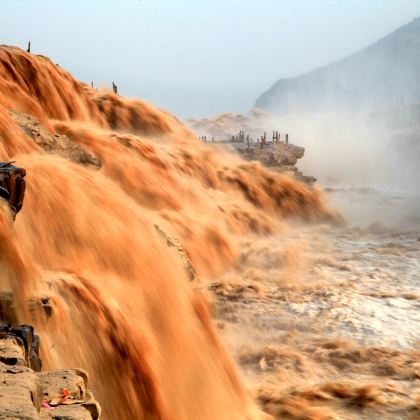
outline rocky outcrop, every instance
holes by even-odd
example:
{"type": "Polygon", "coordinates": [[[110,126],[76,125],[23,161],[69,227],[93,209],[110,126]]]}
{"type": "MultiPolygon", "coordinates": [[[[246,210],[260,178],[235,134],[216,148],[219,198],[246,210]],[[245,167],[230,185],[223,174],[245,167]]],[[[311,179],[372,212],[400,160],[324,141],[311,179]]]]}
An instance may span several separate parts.
{"type": "Polygon", "coordinates": [[[301,181],[312,184],[316,181],[315,177],[303,175],[296,166],[298,159],[302,159],[306,150],[302,147],[282,142],[269,142],[263,148],[260,143],[258,144],[249,144],[249,145],[241,143],[236,144],[232,143],[233,148],[244,158],[247,160],[259,161],[265,166],[278,172],[282,172],[291,174],[301,181]]]}
{"type": "Polygon", "coordinates": [[[259,161],[265,166],[277,172],[286,172],[293,175],[298,179],[309,184],[313,184],[316,180],[315,177],[303,175],[296,166],[297,160],[304,156],[305,148],[285,142],[286,130],[283,130],[281,135],[279,131],[273,131],[272,142],[271,139],[271,134],[268,142],[264,141],[264,146],[260,141],[262,132],[266,140],[266,127],[270,126],[274,127],[279,123],[269,118],[271,117],[260,109],[252,109],[249,115],[236,114],[232,113],[219,114],[212,118],[197,120],[190,119],[188,123],[192,129],[196,132],[199,138],[205,136],[206,144],[210,146],[222,147],[240,154],[244,159],[252,161],[259,161]],[[238,136],[238,132],[242,134],[242,139],[238,136]],[[232,139],[238,140],[240,141],[232,141],[232,139]]]}
{"type": "Polygon", "coordinates": [[[248,146],[243,144],[234,147],[242,156],[248,160],[258,160],[264,164],[265,166],[277,168],[282,171],[288,170],[292,170],[296,164],[298,159],[300,159],[304,156],[305,148],[281,142],[275,143],[268,143],[263,149],[257,145],[252,145],[248,146]]]}
{"type": "Polygon", "coordinates": [[[87,387],[88,379],[87,373],[81,369],[69,369],[40,372],[41,365],[38,353],[39,345],[39,339],[33,333],[32,326],[19,326],[13,327],[8,324],[2,323],[0,329],[0,419],[20,419],[31,420],[46,419],[87,420],[98,419],[100,415],[100,407],[87,387]]]}
{"type": "Polygon", "coordinates": [[[55,419],[94,420],[99,418],[101,410],[99,404],[95,401],[91,392],[87,387],[88,379],[87,373],[81,369],[67,369],[45,372],[38,373],[42,394],[42,405],[39,416],[40,419],[55,419]]]}
{"type": "Polygon", "coordinates": [[[97,169],[101,168],[102,164],[100,160],[92,155],[79,145],[72,140],[68,136],[61,134],[55,134],[51,132],[38,121],[38,119],[33,116],[21,113],[13,110],[14,111],[9,111],[16,122],[29,138],[33,139],[35,143],[45,151],[49,153],[56,154],[67,159],[79,164],[97,169]]]}
{"type": "Polygon", "coordinates": [[[167,246],[175,248],[183,263],[184,269],[188,277],[191,281],[195,280],[196,276],[196,272],[193,266],[190,258],[187,252],[179,240],[171,237],[163,230],[157,225],[153,225],[159,234],[165,241],[167,246]]]}

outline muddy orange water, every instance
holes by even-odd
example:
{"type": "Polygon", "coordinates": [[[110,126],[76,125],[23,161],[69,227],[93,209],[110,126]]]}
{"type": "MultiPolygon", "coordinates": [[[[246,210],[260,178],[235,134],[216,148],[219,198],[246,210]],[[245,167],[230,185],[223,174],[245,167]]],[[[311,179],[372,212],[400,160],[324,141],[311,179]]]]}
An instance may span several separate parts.
{"type": "Polygon", "coordinates": [[[40,313],[27,312],[25,303],[20,305],[20,322],[33,322],[42,339],[42,357],[47,368],[82,367],[89,370],[92,390],[102,406],[104,419],[225,419],[258,418],[259,414],[244,388],[233,363],[219,340],[209,316],[206,300],[194,290],[178,248],[169,246],[161,231],[181,242],[197,273],[196,283],[221,273],[236,262],[238,241],[243,235],[275,232],[287,218],[309,221],[337,220],[337,216],[326,208],[320,193],[288,178],[271,173],[256,164],[244,163],[231,157],[216,155],[198,142],[193,134],[174,117],[143,102],[122,98],[112,93],[94,90],[80,82],[47,58],[28,54],[17,48],[2,46],[0,52],[0,160],[14,160],[27,170],[27,192],[23,209],[13,226],[6,210],[2,208],[0,224],[0,256],[2,289],[12,289],[19,302],[49,296],[54,314],[48,319],[40,313]],[[90,165],[82,159],[72,159],[68,148],[57,145],[63,139],[99,160],[101,165],[90,165]],[[41,147],[39,125],[57,139],[57,144],[41,147]],[[25,115],[36,117],[27,122],[25,115]]]}

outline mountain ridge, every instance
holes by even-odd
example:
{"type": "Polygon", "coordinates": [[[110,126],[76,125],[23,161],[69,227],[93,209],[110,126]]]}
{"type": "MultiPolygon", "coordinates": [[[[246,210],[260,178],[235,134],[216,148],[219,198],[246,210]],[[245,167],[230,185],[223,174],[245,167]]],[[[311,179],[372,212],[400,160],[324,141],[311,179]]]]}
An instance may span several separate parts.
{"type": "Polygon", "coordinates": [[[332,111],[359,108],[369,108],[392,104],[402,100],[412,102],[420,101],[420,80],[417,76],[417,70],[420,65],[420,16],[359,51],[325,66],[320,67],[296,77],[280,79],[257,99],[255,106],[264,110],[279,114],[298,111],[307,111],[312,112],[322,110],[332,111]]]}

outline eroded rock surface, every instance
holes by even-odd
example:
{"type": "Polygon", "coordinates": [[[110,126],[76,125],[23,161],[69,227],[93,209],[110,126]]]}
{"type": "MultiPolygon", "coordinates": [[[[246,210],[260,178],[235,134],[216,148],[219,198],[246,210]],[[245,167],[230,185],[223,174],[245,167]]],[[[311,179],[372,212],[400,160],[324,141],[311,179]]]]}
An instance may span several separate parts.
{"type": "Polygon", "coordinates": [[[182,260],[185,271],[189,279],[192,281],[196,278],[196,272],[193,266],[190,258],[187,252],[179,240],[171,237],[163,230],[157,225],[153,225],[157,231],[162,237],[166,242],[167,246],[174,247],[177,251],[182,260]]]}
{"type": "Polygon", "coordinates": [[[261,162],[263,165],[279,172],[287,172],[292,174],[300,180],[311,184],[315,182],[316,178],[312,176],[306,176],[301,173],[296,166],[298,160],[304,157],[305,149],[302,147],[282,142],[270,142],[263,147],[259,144],[249,144],[240,143],[236,144],[232,143],[233,147],[241,156],[247,160],[252,160],[261,162]]]}
{"type": "Polygon", "coordinates": [[[85,420],[98,419],[100,415],[100,406],[94,399],[92,394],[87,387],[88,375],[83,369],[66,369],[39,373],[40,384],[42,388],[43,405],[40,412],[40,419],[70,419],[85,420]]]}
{"type": "Polygon", "coordinates": [[[33,116],[21,113],[11,109],[10,113],[13,117],[18,125],[20,126],[27,136],[34,140],[36,144],[48,153],[53,153],[79,164],[99,169],[102,165],[101,161],[97,158],[93,156],[83,148],[72,140],[67,136],[62,134],[56,134],[52,133],[38,121],[38,119],[33,116]]]}
{"type": "Polygon", "coordinates": [[[10,366],[0,362],[0,419],[24,419],[26,420],[39,419],[38,413],[41,403],[41,390],[38,378],[35,372],[29,368],[24,366],[10,366]]]}
{"type": "Polygon", "coordinates": [[[98,419],[101,411],[99,404],[95,401],[91,392],[87,387],[88,377],[87,373],[81,369],[71,369],[37,372],[30,368],[30,354],[32,350],[27,343],[34,342],[36,336],[30,334],[25,336],[25,340],[20,336],[12,337],[13,327],[3,326],[0,336],[0,419],[23,419],[27,420],[46,419],[87,420],[98,419]]]}

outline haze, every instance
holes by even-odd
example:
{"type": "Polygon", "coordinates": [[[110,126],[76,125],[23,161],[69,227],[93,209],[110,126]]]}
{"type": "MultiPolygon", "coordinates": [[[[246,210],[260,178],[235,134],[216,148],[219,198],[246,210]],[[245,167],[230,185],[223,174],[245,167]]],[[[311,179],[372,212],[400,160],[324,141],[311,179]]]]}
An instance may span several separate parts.
{"type": "Polygon", "coordinates": [[[224,111],[244,112],[250,109],[259,95],[279,78],[294,76],[354,53],[411,20],[420,14],[420,0],[350,0],[346,1],[322,0],[221,0],[203,1],[181,0],[105,0],[97,1],[75,0],[71,2],[52,0],[7,1],[1,1],[1,16],[0,43],[11,44],[26,48],[29,39],[32,43],[32,52],[49,56],[80,79],[99,87],[115,81],[121,94],[145,99],[182,117],[201,117],[224,111]]]}

